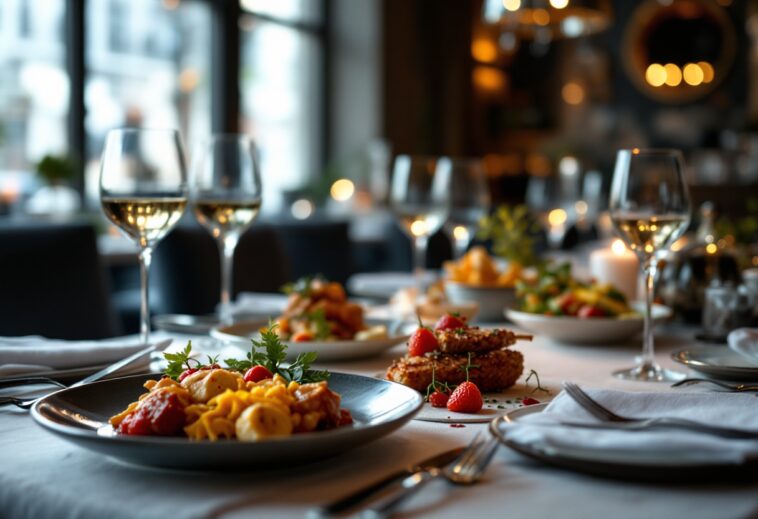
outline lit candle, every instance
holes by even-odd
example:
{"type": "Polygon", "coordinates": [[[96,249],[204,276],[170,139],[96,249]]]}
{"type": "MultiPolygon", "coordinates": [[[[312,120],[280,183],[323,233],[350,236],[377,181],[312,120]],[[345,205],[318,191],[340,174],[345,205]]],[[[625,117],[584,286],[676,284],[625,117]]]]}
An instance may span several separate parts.
{"type": "Polygon", "coordinates": [[[637,282],[639,270],[639,262],[635,254],[626,248],[623,242],[617,239],[612,244],[610,248],[593,251],[590,256],[590,275],[601,283],[610,283],[627,297],[627,301],[635,301],[637,292],[637,282]]]}

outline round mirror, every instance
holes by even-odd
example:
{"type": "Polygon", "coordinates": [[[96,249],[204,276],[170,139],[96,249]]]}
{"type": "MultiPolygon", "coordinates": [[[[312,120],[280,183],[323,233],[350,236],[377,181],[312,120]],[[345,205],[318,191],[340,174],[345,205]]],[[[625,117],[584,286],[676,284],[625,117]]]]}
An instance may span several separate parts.
{"type": "Polygon", "coordinates": [[[724,9],[709,0],[674,0],[666,3],[656,0],[647,0],[636,9],[627,26],[623,48],[625,66],[630,77],[637,88],[653,99],[668,103],[682,103],[701,98],[714,90],[727,74],[734,61],[736,49],[735,28],[724,9]]]}

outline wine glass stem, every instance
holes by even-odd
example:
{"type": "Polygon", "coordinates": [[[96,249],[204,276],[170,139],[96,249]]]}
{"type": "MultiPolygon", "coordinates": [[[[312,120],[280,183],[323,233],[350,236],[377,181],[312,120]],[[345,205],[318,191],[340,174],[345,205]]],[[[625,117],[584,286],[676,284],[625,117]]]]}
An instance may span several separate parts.
{"type": "Polygon", "coordinates": [[[230,233],[219,238],[221,277],[220,309],[220,321],[225,324],[230,324],[232,320],[231,304],[233,265],[234,251],[238,241],[238,235],[235,233],[230,233]]]}
{"type": "Polygon", "coordinates": [[[152,248],[143,245],[138,255],[140,264],[140,279],[141,291],[140,314],[140,339],[143,344],[147,344],[149,341],[150,326],[149,303],[149,281],[148,277],[152,256],[152,248]]]}
{"type": "Polygon", "coordinates": [[[413,240],[414,275],[417,292],[416,300],[420,301],[424,292],[424,276],[428,238],[427,236],[416,236],[413,240]]]}
{"type": "Polygon", "coordinates": [[[654,295],[654,282],[657,266],[657,262],[655,257],[650,257],[643,263],[642,270],[645,277],[645,303],[643,351],[641,361],[641,365],[644,369],[653,367],[655,365],[654,352],[653,324],[652,319],[652,310],[654,295]]]}

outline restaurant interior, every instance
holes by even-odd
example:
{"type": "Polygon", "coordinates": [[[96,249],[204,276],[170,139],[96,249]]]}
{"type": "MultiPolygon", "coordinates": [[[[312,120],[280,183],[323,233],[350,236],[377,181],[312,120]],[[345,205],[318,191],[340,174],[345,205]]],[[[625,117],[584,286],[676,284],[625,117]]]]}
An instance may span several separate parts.
{"type": "Polygon", "coordinates": [[[0,452],[0,517],[453,517],[468,516],[758,518],[758,1],[747,0],[1,0],[0,16],[0,452]]]}

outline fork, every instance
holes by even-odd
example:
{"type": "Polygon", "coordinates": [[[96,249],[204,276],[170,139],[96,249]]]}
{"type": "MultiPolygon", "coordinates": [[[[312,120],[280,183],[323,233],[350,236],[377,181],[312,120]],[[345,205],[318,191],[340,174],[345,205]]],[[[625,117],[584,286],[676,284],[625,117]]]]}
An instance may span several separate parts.
{"type": "Polygon", "coordinates": [[[589,423],[583,424],[571,424],[583,427],[606,427],[612,423],[614,428],[633,430],[643,430],[653,428],[669,428],[687,430],[705,433],[727,438],[750,439],[758,439],[758,433],[750,431],[723,427],[714,426],[686,419],[673,417],[647,418],[632,418],[619,415],[606,408],[593,399],[576,384],[564,381],[563,386],[567,394],[583,408],[596,418],[606,423],[601,425],[589,423]]]}
{"type": "Polygon", "coordinates": [[[672,384],[671,387],[677,387],[700,383],[709,383],[734,392],[747,392],[758,391],[758,384],[751,385],[745,384],[736,384],[736,385],[721,381],[711,379],[699,378],[687,378],[672,384]]]}
{"type": "Polygon", "coordinates": [[[388,518],[410,497],[431,481],[441,477],[456,485],[470,485],[476,483],[484,473],[498,446],[498,439],[492,435],[486,439],[482,437],[488,433],[479,432],[468,446],[454,462],[442,469],[434,468],[418,471],[409,476],[402,481],[402,488],[396,496],[386,501],[376,508],[372,508],[363,512],[360,518],[367,519],[388,518]]]}

